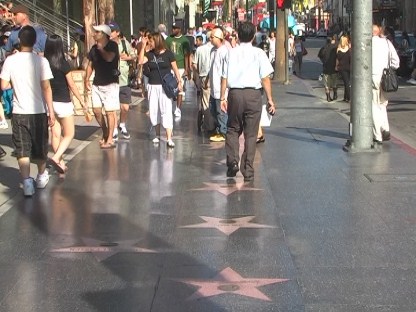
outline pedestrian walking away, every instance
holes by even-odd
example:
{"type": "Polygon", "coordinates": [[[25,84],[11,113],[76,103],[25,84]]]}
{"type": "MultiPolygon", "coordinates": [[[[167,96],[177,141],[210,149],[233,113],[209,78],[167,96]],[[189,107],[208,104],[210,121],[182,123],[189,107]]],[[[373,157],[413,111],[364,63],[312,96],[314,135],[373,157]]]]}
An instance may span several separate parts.
{"type": "Polygon", "coordinates": [[[8,89],[12,83],[15,93],[13,111],[12,138],[23,184],[23,192],[25,196],[32,196],[35,192],[34,180],[30,176],[30,163],[33,162],[37,165],[38,173],[36,180],[36,188],[45,188],[49,180],[49,176],[46,168],[46,164],[48,149],[48,125],[53,127],[55,121],[55,117],[52,100],[52,90],[50,85],[50,81],[53,77],[49,63],[46,58],[40,56],[33,52],[33,47],[36,41],[36,30],[31,26],[23,26],[19,33],[20,52],[10,56],[5,60],[0,77],[2,90],[8,89]],[[48,117],[46,113],[46,106],[49,113],[48,117]]]}
{"type": "Polygon", "coordinates": [[[74,106],[71,100],[70,90],[78,100],[85,111],[88,109],[85,105],[84,100],[79,91],[72,78],[69,62],[65,59],[63,41],[59,35],[54,34],[49,36],[46,42],[44,55],[49,62],[52,72],[54,78],[50,80],[53,98],[53,107],[56,117],[57,122],[51,127],[51,143],[54,154],[50,159],[50,163],[61,175],[67,171],[67,167],[64,161],[63,156],[74,136],[75,131],[74,120],[74,106]]]}
{"type": "Polygon", "coordinates": [[[337,57],[336,50],[337,48],[333,39],[328,37],[325,46],[321,48],[318,53],[318,57],[319,57],[323,64],[323,72],[324,76],[323,77],[325,89],[326,97],[327,101],[330,102],[337,99],[337,86],[338,74],[336,71],[336,61],[337,57]],[[333,95],[331,98],[331,91],[333,91],[333,95]]]}
{"type": "MultiPolygon", "coordinates": [[[[209,105],[211,113],[216,124],[216,133],[210,136],[210,142],[221,142],[225,141],[227,130],[227,121],[228,117],[227,112],[221,109],[221,76],[228,61],[228,56],[229,48],[225,45],[223,32],[221,28],[214,28],[211,33],[210,39],[214,47],[211,52],[211,64],[209,73],[210,95],[209,105]]],[[[228,90],[227,89],[223,97],[223,99],[227,97],[228,90]]]]}
{"type": "Polygon", "coordinates": [[[228,63],[222,74],[221,83],[221,108],[228,113],[228,117],[226,141],[225,145],[227,157],[226,162],[228,167],[227,172],[227,177],[235,177],[239,169],[244,177],[244,181],[248,182],[254,180],[254,160],[256,149],[257,134],[259,126],[262,107],[262,101],[261,90],[263,86],[267,98],[269,113],[274,114],[276,108],[272,98],[271,89],[271,85],[269,75],[273,74],[273,69],[265,52],[257,47],[253,47],[252,43],[255,38],[255,26],[249,22],[242,22],[238,28],[238,36],[240,41],[240,45],[230,50],[229,53],[228,63]],[[244,149],[241,159],[240,168],[238,164],[240,159],[239,152],[239,137],[244,132],[244,149]],[[229,89],[228,97],[225,98],[227,86],[229,89]],[[245,67],[240,65],[245,63],[245,67]]]}
{"type": "Polygon", "coordinates": [[[390,139],[390,131],[387,110],[388,101],[382,88],[381,87],[381,79],[383,74],[383,70],[389,67],[389,66],[396,69],[399,68],[400,60],[396,51],[392,44],[381,32],[381,27],[378,25],[373,25],[372,50],[372,106],[373,128],[373,140],[375,145],[381,145],[382,141],[386,141],[390,139]]]}

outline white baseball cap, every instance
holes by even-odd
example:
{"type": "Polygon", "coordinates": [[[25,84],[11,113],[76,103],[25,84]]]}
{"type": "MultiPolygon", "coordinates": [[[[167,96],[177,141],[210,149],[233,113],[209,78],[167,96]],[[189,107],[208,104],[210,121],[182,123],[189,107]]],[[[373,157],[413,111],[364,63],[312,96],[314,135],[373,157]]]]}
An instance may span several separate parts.
{"type": "Polygon", "coordinates": [[[111,36],[111,30],[109,26],[105,24],[100,24],[102,25],[94,26],[93,25],[93,29],[96,31],[100,31],[104,33],[109,36],[111,36]]]}

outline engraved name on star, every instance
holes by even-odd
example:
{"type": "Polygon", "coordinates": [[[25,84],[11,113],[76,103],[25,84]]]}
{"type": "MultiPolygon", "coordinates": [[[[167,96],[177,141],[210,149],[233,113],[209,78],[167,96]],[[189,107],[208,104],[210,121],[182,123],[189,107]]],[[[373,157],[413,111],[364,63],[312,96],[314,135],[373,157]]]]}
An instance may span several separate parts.
{"type": "Polygon", "coordinates": [[[228,267],[221,271],[213,279],[173,279],[173,280],[198,287],[198,290],[191,295],[187,300],[193,300],[215,296],[223,294],[234,294],[266,301],[272,301],[269,297],[256,288],[272,284],[287,282],[290,279],[264,278],[244,278],[230,267],[228,267]]]}
{"type": "Polygon", "coordinates": [[[260,229],[269,228],[277,228],[274,226],[266,225],[255,223],[250,223],[256,216],[249,216],[233,218],[228,218],[228,219],[212,217],[202,216],[198,216],[206,222],[202,223],[194,224],[192,225],[180,226],[180,228],[215,228],[227,235],[229,235],[241,228],[256,228],[260,229]]]}
{"type": "Polygon", "coordinates": [[[246,183],[242,182],[228,183],[222,183],[224,182],[218,183],[205,182],[203,183],[207,186],[200,188],[190,189],[190,191],[207,191],[211,190],[216,191],[226,196],[238,191],[261,191],[262,189],[250,187],[246,183]]]}
{"type": "Polygon", "coordinates": [[[96,259],[100,262],[116,254],[121,253],[158,253],[158,251],[150,249],[143,248],[135,246],[138,241],[136,240],[130,240],[115,242],[111,242],[111,243],[93,239],[87,238],[82,238],[86,246],[75,246],[62,248],[58,248],[50,250],[50,252],[55,253],[89,253],[93,254],[96,259]]]}

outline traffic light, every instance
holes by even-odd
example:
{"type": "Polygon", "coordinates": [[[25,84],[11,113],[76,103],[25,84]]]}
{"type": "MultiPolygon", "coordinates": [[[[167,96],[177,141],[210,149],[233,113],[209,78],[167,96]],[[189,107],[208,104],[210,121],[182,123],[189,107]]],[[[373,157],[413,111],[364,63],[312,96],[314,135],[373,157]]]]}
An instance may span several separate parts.
{"type": "Polygon", "coordinates": [[[277,0],[277,9],[284,10],[285,8],[289,8],[290,9],[292,5],[292,1],[290,0],[277,0]]]}

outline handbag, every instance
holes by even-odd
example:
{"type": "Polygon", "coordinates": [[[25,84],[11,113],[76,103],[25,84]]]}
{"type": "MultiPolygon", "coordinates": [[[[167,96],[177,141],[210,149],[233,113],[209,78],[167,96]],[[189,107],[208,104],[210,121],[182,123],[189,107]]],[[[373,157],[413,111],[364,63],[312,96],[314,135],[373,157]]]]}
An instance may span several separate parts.
{"type": "Polygon", "coordinates": [[[388,61],[388,68],[384,68],[381,80],[381,87],[383,91],[388,93],[391,92],[396,92],[398,89],[398,78],[395,69],[390,66],[391,62],[390,52],[389,50],[388,61]]]}
{"type": "Polygon", "coordinates": [[[159,66],[157,61],[156,56],[154,56],[154,60],[157,66],[158,71],[161,79],[163,89],[168,98],[175,100],[176,100],[177,97],[179,93],[178,83],[176,79],[172,73],[170,72],[166,74],[162,77],[161,74],[159,66]]]}
{"type": "Polygon", "coordinates": [[[305,56],[309,53],[308,52],[302,43],[302,55],[305,56]]]}

